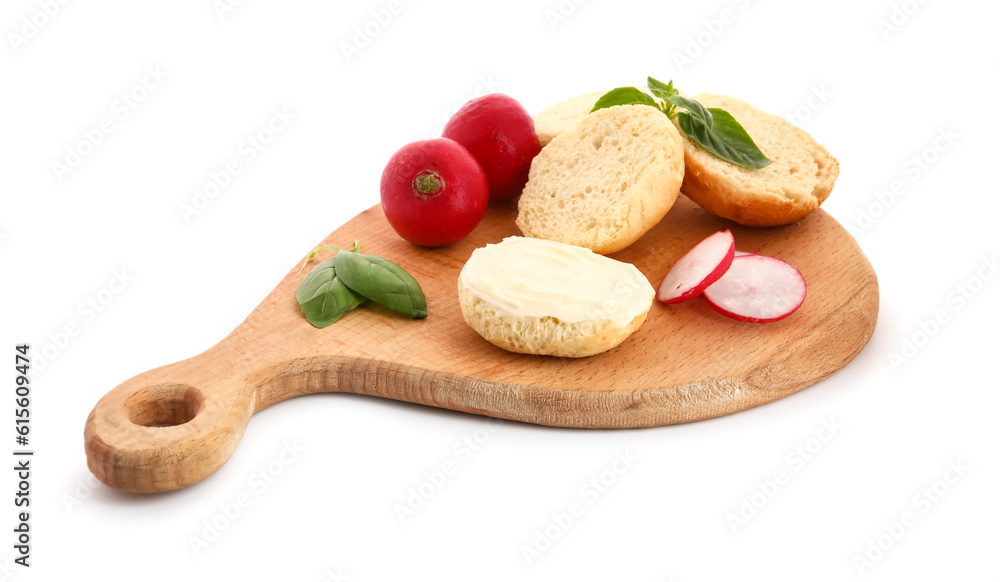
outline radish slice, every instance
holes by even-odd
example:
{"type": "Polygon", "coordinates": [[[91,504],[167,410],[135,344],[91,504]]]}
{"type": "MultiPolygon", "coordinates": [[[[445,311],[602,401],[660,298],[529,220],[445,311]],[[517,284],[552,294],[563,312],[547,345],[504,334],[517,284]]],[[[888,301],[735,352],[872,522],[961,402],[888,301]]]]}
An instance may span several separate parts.
{"type": "Polygon", "coordinates": [[[737,250],[734,255],[735,257],[746,256],[752,256],[756,254],[754,253],[746,252],[737,250]]]}
{"type": "Polygon", "coordinates": [[[759,323],[776,321],[791,315],[804,301],[807,291],[806,282],[799,271],[780,259],[757,255],[746,255],[734,259],[728,271],[716,282],[704,290],[704,297],[714,309],[725,316],[741,321],[759,323]]]}
{"type": "Polygon", "coordinates": [[[718,232],[702,240],[678,260],[666,275],[658,288],[657,299],[665,303],[680,303],[693,298],[700,294],[710,285],[717,281],[729,269],[734,257],[735,249],[734,238],[730,230],[718,232]]]}

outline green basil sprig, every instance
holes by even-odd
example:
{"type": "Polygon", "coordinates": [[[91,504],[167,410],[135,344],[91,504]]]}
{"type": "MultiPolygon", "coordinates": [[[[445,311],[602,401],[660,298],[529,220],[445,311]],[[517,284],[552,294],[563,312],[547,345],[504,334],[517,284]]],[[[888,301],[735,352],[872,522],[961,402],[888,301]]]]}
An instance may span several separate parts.
{"type": "Polygon", "coordinates": [[[667,102],[672,97],[677,94],[677,90],[673,86],[672,79],[669,83],[665,84],[651,77],[647,77],[647,85],[653,95],[667,102]]]}
{"type": "Polygon", "coordinates": [[[306,263],[322,250],[336,250],[338,255],[320,263],[307,275],[298,288],[296,298],[304,315],[311,324],[318,328],[324,328],[339,320],[344,314],[370,299],[414,318],[427,318],[426,299],[418,282],[400,266],[384,258],[359,253],[359,246],[356,241],[352,249],[342,249],[335,247],[319,247],[307,257],[306,263]]]}
{"type": "Polygon", "coordinates": [[[596,103],[591,112],[611,106],[639,104],[655,107],[672,119],[676,119],[682,131],[715,156],[739,166],[758,170],[773,162],[763,154],[739,122],[730,113],[718,108],[706,108],[695,100],[679,95],[672,82],[665,84],[649,76],[646,84],[651,92],[660,101],[633,87],[616,88],[602,96],[596,103]],[[676,111],[679,106],[685,111],[676,111]]]}
{"type": "Polygon", "coordinates": [[[329,259],[319,264],[309,273],[300,285],[296,294],[296,298],[304,315],[316,328],[324,328],[337,321],[346,313],[364,302],[365,298],[348,287],[343,282],[337,275],[335,265],[335,259],[329,259]]]}
{"type": "Polygon", "coordinates": [[[753,169],[760,169],[773,162],[762,153],[738,121],[730,113],[718,108],[707,108],[714,123],[710,126],[700,122],[693,116],[682,113],[678,114],[677,121],[682,130],[698,143],[718,157],[734,164],[753,169]]]}
{"type": "Polygon", "coordinates": [[[397,264],[378,256],[354,253],[338,253],[334,260],[339,278],[346,286],[367,298],[414,318],[427,318],[426,299],[419,284],[414,277],[397,264]]]}

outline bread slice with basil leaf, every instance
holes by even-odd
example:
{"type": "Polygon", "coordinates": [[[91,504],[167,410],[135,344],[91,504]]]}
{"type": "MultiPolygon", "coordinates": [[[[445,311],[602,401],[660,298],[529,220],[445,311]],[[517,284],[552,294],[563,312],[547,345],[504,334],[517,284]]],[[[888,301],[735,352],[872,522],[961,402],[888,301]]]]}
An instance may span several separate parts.
{"type": "Polygon", "coordinates": [[[777,226],[799,220],[818,208],[831,192],[839,172],[839,165],[836,159],[808,133],[777,116],[760,111],[740,99],[719,95],[702,93],[693,98],[705,107],[723,109],[738,121],[771,163],[761,169],[749,169],[732,164],[713,155],[687,135],[683,135],[685,169],[682,192],[712,214],[749,226],[777,226]]]}
{"type": "Polygon", "coordinates": [[[658,223],[675,202],[684,174],[684,156],[681,136],[668,117],[656,108],[642,105],[620,105],[599,110],[586,116],[577,125],[554,138],[532,161],[527,184],[519,200],[516,223],[525,236],[551,240],[588,248],[599,254],[612,253],[627,247],[658,223]]]}

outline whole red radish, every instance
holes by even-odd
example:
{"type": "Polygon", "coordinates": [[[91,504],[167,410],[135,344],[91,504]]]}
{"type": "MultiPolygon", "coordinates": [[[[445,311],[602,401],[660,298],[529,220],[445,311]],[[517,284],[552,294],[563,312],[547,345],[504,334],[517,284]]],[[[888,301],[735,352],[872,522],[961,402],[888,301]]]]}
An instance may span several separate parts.
{"type": "Polygon", "coordinates": [[[391,157],[382,174],[380,187],[382,208],[389,223],[402,238],[416,245],[435,247],[454,243],[468,235],[483,218],[489,199],[489,188],[486,176],[478,162],[464,146],[450,139],[440,138],[409,143],[391,157]]]}
{"type": "Polygon", "coordinates": [[[704,290],[722,277],[731,266],[735,253],[735,240],[730,230],[713,233],[694,246],[676,262],[661,282],[657,292],[657,300],[666,303],[680,303],[700,295],[704,290]]]}
{"type": "Polygon", "coordinates": [[[531,116],[518,101],[504,94],[492,93],[469,101],[450,118],[443,131],[442,136],[456,141],[465,146],[481,165],[488,180],[491,200],[504,200],[519,196],[527,182],[531,161],[540,152],[540,145],[531,116]]]}

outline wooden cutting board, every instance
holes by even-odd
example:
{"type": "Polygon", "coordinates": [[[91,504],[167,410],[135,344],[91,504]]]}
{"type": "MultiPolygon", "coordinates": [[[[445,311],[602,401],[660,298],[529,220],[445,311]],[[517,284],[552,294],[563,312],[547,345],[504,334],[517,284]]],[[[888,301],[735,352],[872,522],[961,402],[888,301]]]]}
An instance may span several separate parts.
{"type": "Polygon", "coordinates": [[[144,373],[119,385],[96,404],[86,423],[85,446],[90,470],[105,484],[129,492],[167,491],[196,483],[216,471],[232,455],[253,413],[292,396],[321,392],[361,393],[483,415],[561,427],[616,428],[656,426],[700,420],[736,412],[781,398],[824,379],[850,362],[870,340],[877,318],[879,295],[876,274],[852,237],[822,209],[795,224],[767,229],[745,227],[711,216],[682,195],[663,221],[633,245],[611,257],[635,264],[655,287],[675,261],[702,238],[718,230],[732,229],[739,250],[783,258],[802,272],[809,287],[804,305],[789,318],[770,324],[740,323],[715,313],[702,298],[672,307],[655,302],[645,323],[619,347],[589,358],[569,359],[509,353],[488,343],[463,322],[456,289],[459,270],[475,248],[515,234],[516,201],[492,205],[483,221],[467,239],[446,248],[423,249],[401,240],[391,229],[377,204],[332,233],[320,244],[347,247],[359,239],[362,252],[382,256],[400,264],[419,280],[427,297],[429,318],[413,321],[369,302],[326,329],[314,329],[301,314],[294,293],[310,268],[330,254],[325,253],[300,273],[300,260],[258,308],[222,342],[198,356],[144,373]]]}

